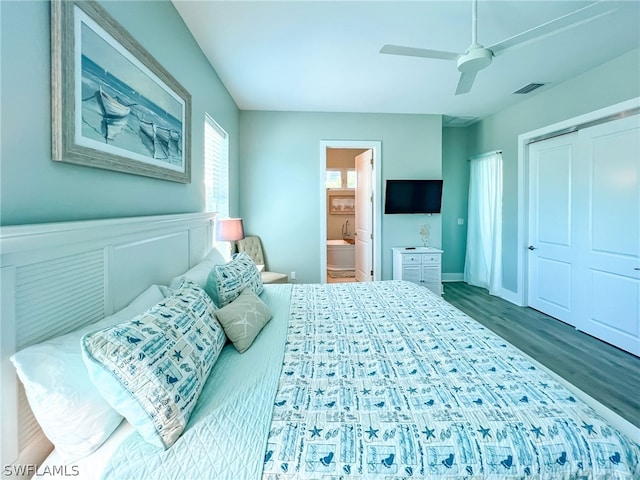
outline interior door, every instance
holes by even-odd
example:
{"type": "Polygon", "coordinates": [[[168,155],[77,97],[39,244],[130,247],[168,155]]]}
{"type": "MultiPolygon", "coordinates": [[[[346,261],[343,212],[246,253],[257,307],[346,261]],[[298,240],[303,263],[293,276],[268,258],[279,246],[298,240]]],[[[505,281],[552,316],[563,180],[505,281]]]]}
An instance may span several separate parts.
{"type": "Polygon", "coordinates": [[[636,355],[640,356],[640,115],[634,115],[581,129],[577,132],[535,143],[529,146],[529,275],[528,305],[570,324],[583,331],[636,355]]]}
{"type": "Polygon", "coordinates": [[[355,275],[356,281],[363,282],[373,281],[373,207],[371,181],[372,183],[373,154],[373,150],[369,149],[355,157],[355,163],[357,180],[356,195],[355,232],[355,275]]]}
{"type": "Polygon", "coordinates": [[[528,305],[576,327],[573,284],[574,280],[574,239],[572,233],[572,222],[574,210],[572,203],[572,189],[574,161],[577,134],[573,133],[534,143],[529,146],[529,260],[528,305]]]}
{"type": "Polygon", "coordinates": [[[585,293],[583,297],[580,329],[632,353],[640,356],[640,114],[594,126],[580,131],[585,144],[584,155],[585,167],[580,169],[581,180],[579,193],[583,192],[585,217],[582,221],[585,234],[584,254],[579,257],[577,276],[585,293]]]}

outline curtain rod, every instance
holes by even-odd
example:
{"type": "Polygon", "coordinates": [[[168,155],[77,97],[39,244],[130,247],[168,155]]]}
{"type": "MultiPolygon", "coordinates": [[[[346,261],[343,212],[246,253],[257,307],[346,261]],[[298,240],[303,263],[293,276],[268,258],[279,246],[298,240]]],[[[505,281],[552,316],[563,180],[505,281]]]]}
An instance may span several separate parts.
{"type": "Polygon", "coordinates": [[[482,158],[493,155],[502,154],[502,150],[496,150],[498,151],[493,151],[487,152],[477,155],[471,157],[466,161],[470,161],[482,158]]]}

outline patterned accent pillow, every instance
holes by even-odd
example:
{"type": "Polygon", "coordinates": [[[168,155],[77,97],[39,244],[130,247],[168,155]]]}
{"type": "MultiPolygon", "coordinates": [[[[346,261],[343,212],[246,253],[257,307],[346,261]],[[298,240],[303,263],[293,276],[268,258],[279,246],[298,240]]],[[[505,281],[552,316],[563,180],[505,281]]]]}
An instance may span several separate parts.
{"type": "Polygon", "coordinates": [[[256,337],[272,317],[272,313],[264,302],[249,289],[245,289],[241,293],[235,300],[224,307],[216,311],[216,316],[221,324],[227,336],[231,341],[239,352],[242,353],[250,347],[256,337]]]}
{"type": "Polygon", "coordinates": [[[263,285],[261,276],[252,258],[246,252],[239,252],[229,263],[222,265],[215,265],[208,276],[206,287],[206,291],[217,305],[222,308],[237,298],[244,289],[248,288],[258,296],[263,290],[263,285]]]}
{"type": "Polygon", "coordinates": [[[215,318],[216,307],[208,296],[197,284],[185,279],[174,294],[131,320],[84,336],[81,341],[83,357],[91,379],[107,402],[130,422],[147,442],[165,449],[172,445],[183,432],[203,386],[226,341],[223,329],[215,318]]]}

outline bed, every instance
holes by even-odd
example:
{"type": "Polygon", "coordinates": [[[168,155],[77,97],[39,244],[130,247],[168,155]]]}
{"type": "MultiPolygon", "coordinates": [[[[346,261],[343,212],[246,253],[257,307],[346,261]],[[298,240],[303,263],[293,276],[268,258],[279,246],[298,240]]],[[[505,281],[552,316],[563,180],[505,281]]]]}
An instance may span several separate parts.
{"type": "MultiPolygon", "coordinates": [[[[26,459],[27,445],[5,464],[29,465],[43,461],[37,478],[72,476],[80,478],[232,478],[236,479],[337,478],[572,478],[605,478],[632,479],[640,477],[639,431],[428,290],[402,280],[366,283],[264,285],[259,296],[272,315],[244,354],[229,342],[221,350],[206,379],[181,436],[167,449],[148,443],[126,419],[92,452],[68,463],[56,449],[38,459],[26,459]]],[[[63,241],[69,234],[49,232],[47,253],[58,243],[57,262],[92,250],[105,252],[101,304],[111,306],[81,324],[61,329],[49,326],[34,345],[79,328],[89,331],[100,318],[137,306],[139,310],[171,295],[178,279],[187,277],[197,284],[212,267],[210,250],[211,215],[156,217],[113,230],[113,224],[98,234],[93,223],[94,238],[77,241],[79,224],[71,229],[78,245],[70,247],[63,241]],[[149,275],[147,267],[167,257],[168,249],[180,262],[149,275]],[[141,268],[147,273],[130,277],[141,268]]],[[[22,298],[21,281],[10,282],[15,287],[7,291],[6,282],[17,271],[46,261],[50,271],[55,262],[32,244],[3,251],[3,301],[22,298]]],[[[11,309],[11,328],[20,331],[21,308],[11,309]]],[[[16,394],[15,411],[24,412],[29,407],[24,397],[16,394]]],[[[3,413],[8,397],[4,386],[9,374],[3,376],[3,413]]],[[[24,435],[25,427],[15,426],[16,436],[24,435]]],[[[43,445],[47,441],[32,435],[36,444],[43,445]]],[[[13,346],[11,354],[28,345],[13,346]]],[[[7,328],[3,309],[3,335],[7,328]]],[[[121,314],[120,320],[135,312],[121,314]]]]}

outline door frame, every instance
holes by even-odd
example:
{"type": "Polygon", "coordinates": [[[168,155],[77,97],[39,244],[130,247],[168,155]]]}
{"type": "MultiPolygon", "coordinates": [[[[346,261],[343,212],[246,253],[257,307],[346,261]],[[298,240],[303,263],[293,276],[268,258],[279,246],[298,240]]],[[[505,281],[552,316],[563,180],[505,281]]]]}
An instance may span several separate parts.
{"type": "Polygon", "coordinates": [[[529,306],[528,291],[528,279],[529,275],[527,258],[529,233],[528,229],[529,221],[529,160],[528,156],[529,152],[528,145],[534,141],[543,140],[574,131],[591,123],[612,120],[626,115],[631,111],[640,107],[640,96],[619,103],[521,134],[518,137],[518,215],[517,238],[517,288],[515,293],[503,288],[501,297],[519,306],[529,306]]]}
{"type": "Polygon", "coordinates": [[[373,199],[373,257],[372,262],[374,274],[373,280],[380,280],[382,264],[381,257],[381,231],[382,209],[381,178],[382,152],[382,142],[370,140],[322,140],[320,144],[319,160],[320,174],[319,196],[320,214],[320,237],[319,241],[320,259],[320,283],[326,283],[327,279],[326,269],[327,255],[326,249],[327,225],[326,188],[327,148],[351,149],[371,149],[373,153],[373,166],[371,183],[373,199]]]}

